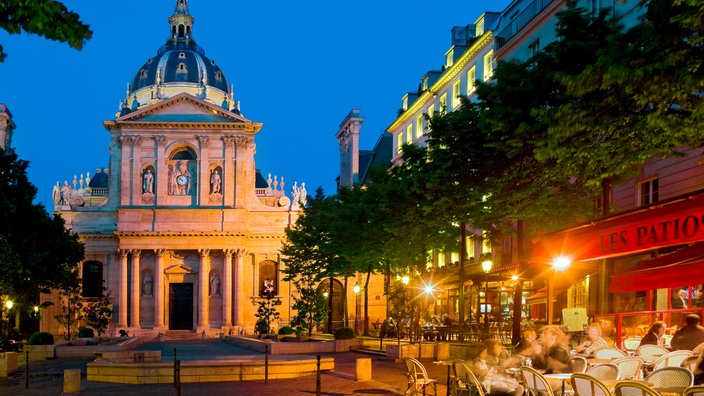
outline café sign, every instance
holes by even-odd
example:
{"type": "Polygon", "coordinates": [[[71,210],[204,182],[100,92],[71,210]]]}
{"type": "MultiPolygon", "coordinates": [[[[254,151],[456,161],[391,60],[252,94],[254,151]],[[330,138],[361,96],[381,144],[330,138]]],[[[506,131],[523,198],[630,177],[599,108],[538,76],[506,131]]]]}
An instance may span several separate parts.
{"type": "Polygon", "coordinates": [[[576,261],[590,260],[636,253],[658,248],[704,241],[704,197],[695,197],[670,204],[610,218],[553,234],[544,238],[540,238],[540,243],[532,249],[534,261],[547,261],[558,255],[567,255],[576,261]]]}

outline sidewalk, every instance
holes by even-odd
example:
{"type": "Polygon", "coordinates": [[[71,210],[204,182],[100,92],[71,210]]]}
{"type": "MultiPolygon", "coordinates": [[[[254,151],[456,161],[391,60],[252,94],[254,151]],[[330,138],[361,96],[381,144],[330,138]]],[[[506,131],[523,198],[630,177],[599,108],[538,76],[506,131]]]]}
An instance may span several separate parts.
{"type": "MultiPolygon", "coordinates": [[[[14,396],[18,395],[37,396],[50,396],[63,394],[63,370],[80,368],[83,374],[80,394],[101,396],[114,395],[177,395],[177,389],[172,384],[136,385],[90,382],[85,379],[86,364],[91,360],[63,359],[38,362],[30,362],[29,388],[25,388],[24,364],[19,368],[18,372],[7,378],[0,378],[0,395],[14,396]]],[[[321,356],[335,358],[335,370],[321,373],[321,395],[400,395],[406,388],[405,365],[381,357],[353,352],[326,354],[321,356]],[[372,358],[372,381],[356,382],[355,378],[356,358],[372,358]]],[[[181,385],[181,395],[186,396],[211,395],[272,395],[279,396],[316,395],[316,375],[292,379],[270,380],[266,385],[263,380],[257,381],[198,383],[186,383],[181,385]]],[[[421,360],[428,371],[430,377],[438,380],[438,394],[443,396],[446,392],[447,367],[434,365],[431,360],[421,360]]],[[[209,348],[227,353],[214,341],[200,341],[211,343],[209,348]]]]}

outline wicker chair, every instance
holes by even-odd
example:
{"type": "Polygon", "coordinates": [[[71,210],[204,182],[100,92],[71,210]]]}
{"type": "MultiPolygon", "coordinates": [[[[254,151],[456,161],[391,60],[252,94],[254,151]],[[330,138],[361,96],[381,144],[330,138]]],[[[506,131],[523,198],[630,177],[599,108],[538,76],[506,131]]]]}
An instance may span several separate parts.
{"type": "Polygon", "coordinates": [[[523,366],[520,369],[524,387],[531,394],[537,396],[555,396],[550,385],[550,384],[544,376],[533,368],[523,366]]]}
{"type": "Polygon", "coordinates": [[[690,356],[686,358],[680,363],[680,367],[683,367],[688,369],[693,372],[696,368],[697,363],[698,359],[698,356],[694,355],[695,356],[690,356]]]}
{"type": "Polygon", "coordinates": [[[653,383],[653,388],[686,387],[693,385],[694,376],[692,372],[685,368],[679,367],[663,367],[652,372],[646,376],[645,380],[652,383],[653,383]]]}
{"type": "Polygon", "coordinates": [[[603,381],[610,380],[614,380],[618,379],[620,373],[620,369],[616,364],[610,363],[601,364],[595,365],[589,368],[586,373],[587,374],[599,380],[603,381]]]}
{"type": "Polygon", "coordinates": [[[703,342],[699,344],[692,350],[693,354],[693,355],[698,356],[702,354],[703,351],[704,353],[704,342],[703,342]]]}
{"type": "Polygon", "coordinates": [[[617,396],[661,396],[658,392],[641,382],[629,381],[618,382],[615,386],[614,395],[617,396]]]}
{"type": "Polygon", "coordinates": [[[408,384],[405,395],[421,394],[426,396],[426,388],[432,384],[433,394],[437,396],[437,380],[429,378],[426,370],[422,363],[420,363],[417,359],[410,357],[404,357],[403,359],[407,369],[408,384]]]}
{"type": "Polygon", "coordinates": [[[642,379],[643,375],[643,360],[638,357],[626,357],[613,360],[612,363],[619,367],[619,380],[642,379]]]}
{"type": "Polygon", "coordinates": [[[686,358],[692,356],[692,352],[687,350],[679,350],[670,352],[656,359],[653,366],[653,370],[655,370],[664,367],[675,367],[680,366],[682,361],[686,358]]]}
{"type": "Polygon", "coordinates": [[[597,379],[587,374],[575,373],[571,377],[571,382],[574,393],[575,396],[611,396],[611,393],[607,387],[607,386],[597,379]]]}
{"type": "Polygon", "coordinates": [[[604,347],[606,348],[601,348],[594,351],[594,357],[598,359],[610,359],[614,358],[627,357],[628,355],[627,353],[617,348],[613,347],[604,347]]]}
{"type": "Polygon", "coordinates": [[[585,373],[588,367],[588,363],[586,359],[586,358],[579,356],[572,356],[571,359],[574,373],[585,373]]]}
{"type": "Polygon", "coordinates": [[[647,345],[642,345],[638,347],[636,351],[637,355],[647,360],[651,360],[652,361],[659,357],[671,352],[665,348],[658,346],[659,345],[645,344],[647,345]]]}
{"type": "Polygon", "coordinates": [[[704,396],[704,385],[694,385],[685,389],[683,396],[704,396]]]}
{"type": "Polygon", "coordinates": [[[451,385],[451,396],[460,396],[464,395],[469,396],[485,396],[484,388],[471,370],[463,360],[454,360],[452,365],[453,377],[453,381],[451,385]]]}
{"type": "Polygon", "coordinates": [[[641,341],[641,338],[633,337],[635,338],[629,338],[623,341],[623,349],[627,352],[631,353],[635,353],[641,341]]]}

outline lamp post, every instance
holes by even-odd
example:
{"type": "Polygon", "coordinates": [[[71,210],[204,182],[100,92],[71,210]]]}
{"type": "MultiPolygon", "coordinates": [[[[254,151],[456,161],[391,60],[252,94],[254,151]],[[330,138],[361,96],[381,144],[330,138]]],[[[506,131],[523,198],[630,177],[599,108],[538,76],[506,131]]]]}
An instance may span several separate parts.
{"type": "Polygon", "coordinates": [[[358,325],[360,312],[359,295],[359,294],[361,290],[361,286],[356,282],[354,286],[353,285],[353,290],[355,294],[355,333],[358,333],[358,325]]]}
{"type": "Polygon", "coordinates": [[[493,263],[490,258],[486,258],[486,259],[482,261],[482,268],[485,273],[485,294],[484,313],[485,311],[484,326],[486,331],[487,337],[489,334],[489,319],[488,296],[488,275],[491,270],[493,263]]]}
{"type": "Polygon", "coordinates": [[[558,256],[553,259],[552,264],[552,268],[553,270],[549,272],[548,278],[547,293],[547,303],[548,325],[552,325],[553,321],[554,312],[553,295],[553,286],[554,276],[555,272],[564,270],[570,266],[572,260],[568,257],[562,256],[558,256]]]}

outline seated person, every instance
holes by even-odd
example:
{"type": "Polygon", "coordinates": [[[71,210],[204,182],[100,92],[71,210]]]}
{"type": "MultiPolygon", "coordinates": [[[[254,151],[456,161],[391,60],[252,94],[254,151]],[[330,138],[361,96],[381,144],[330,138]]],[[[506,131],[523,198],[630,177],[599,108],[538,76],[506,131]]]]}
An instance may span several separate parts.
{"type": "Polygon", "coordinates": [[[704,328],[700,324],[700,317],[696,314],[689,314],[685,317],[686,325],[676,331],[671,341],[671,347],[676,350],[693,350],[698,345],[704,341],[704,328]]]}
{"type": "Polygon", "coordinates": [[[588,327],[587,332],[587,340],[586,340],[575,348],[575,352],[585,355],[592,355],[595,350],[609,346],[607,342],[601,336],[601,327],[597,324],[593,324],[588,327]]]}
{"type": "Polygon", "coordinates": [[[665,322],[659,321],[655,321],[651,326],[647,333],[641,340],[639,345],[652,345],[665,346],[665,340],[663,336],[666,330],[666,326],[665,322]]]}
{"type": "Polygon", "coordinates": [[[542,353],[537,355],[533,363],[534,367],[541,369],[545,369],[545,374],[556,373],[570,373],[574,372],[570,355],[567,349],[567,336],[562,330],[555,326],[547,326],[543,328],[540,340],[542,348],[542,353]]]}
{"type": "Polygon", "coordinates": [[[542,353],[541,345],[536,341],[537,337],[536,331],[532,329],[526,329],[522,334],[522,340],[514,347],[511,359],[513,361],[510,365],[522,365],[526,358],[535,359],[536,356],[542,353]]]}
{"type": "Polygon", "coordinates": [[[509,362],[509,356],[507,351],[503,345],[499,340],[495,339],[488,339],[484,341],[484,344],[487,348],[487,364],[493,367],[505,367],[509,362]]]}
{"type": "Polygon", "coordinates": [[[472,363],[470,368],[477,378],[483,385],[486,392],[492,395],[506,395],[519,396],[523,395],[524,389],[514,377],[503,374],[502,370],[498,370],[487,363],[488,354],[488,350],[485,344],[480,344],[479,353],[472,363]]]}

